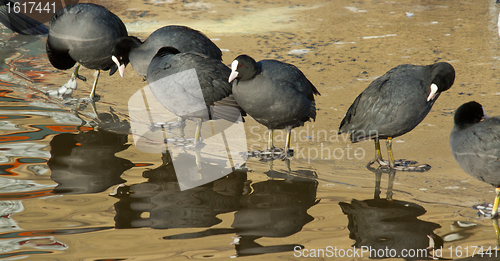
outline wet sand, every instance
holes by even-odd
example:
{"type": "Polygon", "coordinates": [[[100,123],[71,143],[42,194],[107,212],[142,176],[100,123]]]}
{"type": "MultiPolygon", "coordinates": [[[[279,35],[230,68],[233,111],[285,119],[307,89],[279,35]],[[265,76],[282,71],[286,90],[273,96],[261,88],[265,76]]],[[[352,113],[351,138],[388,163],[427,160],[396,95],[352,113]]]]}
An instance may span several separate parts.
{"type": "MultiPolygon", "coordinates": [[[[307,210],[314,219],[298,233],[286,238],[261,238],[258,242],[263,245],[300,243],[310,249],[331,246],[347,249],[355,242],[349,238],[348,221],[337,203],[373,198],[374,174],[365,168],[366,163],[375,155],[372,141],[352,144],[345,137],[335,135],[341,120],[353,100],[373,80],[395,66],[407,63],[425,65],[444,60],[454,65],[457,75],[453,87],[441,95],[426,119],[410,133],[395,139],[393,146],[395,157],[431,164],[432,168],[429,172],[397,172],[394,187],[394,199],[416,203],[428,210],[420,219],[438,224],[442,227],[433,231],[440,236],[456,231],[452,225],[456,220],[475,222],[479,225],[472,229],[465,239],[444,244],[466,246],[494,246],[496,242],[490,219],[477,219],[471,205],[492,201],[494,196],[492,187],[469,176],[460,169],[452,157],[449,146],[449,136],[453,123],[453,112],[459,105],[472,100],[480,102],[485,108],[488,115],[500,115],[497,105],[499,80],[495,77],[498,69],[499,39],[496,23],[499,7],[492,1],[356,1],[275,1],[271,2],[257,1],[230,3],[225,1],[195,2],[167,1],[159,5],[149,1],[139,3],[98,1],[123,19],[131,33],[144,38],[157,28],[170,24],[181,24],[193,27],[207,34],[223,50],[223,60],[227,65],[239,54],[246,53],[257,59],[276,59],[294,64],[301,69],[322,94],[316,98],[318,111],[316,120],[294,130],[296,137],[291,143],[297,152],[291,163],[293,174],[301,176],[301,169],[316,172],[319,183],[317,197],[321,202],[307,210]]],[[[154,260],[155,255],[164,257],[165,252],[198,259],[203,257],[226,258],[234,253],[229,236],[217,236],[207,240],[202,238],[184,241],[154,242],[167,234],[180,234],[180,228],[166,231],[135,229],[117,231],[102,238],[94,234],[83,235],[68,241],[72,251],[64,256],[88,259],[93,257],[110,258],[118,256],[106,254],[108,245],[100,242],[116,242],[114,249],[124,249],[120,255],[141,260],[154,260]],[[84,247],[94,249],[90,254],[78,245],[83,241],[95,243],[84,247]],[[127,243],[126,238],[134,238],[133,250],[127,243]]],[[[102,73],[97,91],[103,98],[97,105],[99,113],[109,111],[110,105],[116,111],[126,114],[128,97],[147,84],[128,65],[124,79],[102,73]]],[[[89,214],[85,217],[60,215],[51,218],[63,220],[58,226],[70,225],[90,219],[97,222],[113,216],[109,209],[96,209],[91,206],[98,197],[88,203],[89,214]]],[[[248,117],[245,124],[248,146],[264,147],[266,143],[266,129],[248,117]]],[[[144,154],[132,147],[116,156],[161,165],[160,156],[144,154]]],[[[267,164],[250,158],[246,165],[253,170],[251,178],[253,182],[266,180],[267,164]]],[[[49,89],[65,83],[71,71],[46,76],[49,89]]],[[[130,183],[142,182],[142,169],[132,169],[121,176],[130,183]]],[[[59,208],[79,198],[70,195],[43,207],[59,208]]],[[[27,229],[41,226],[29,222],[30,215],[20,215],[16,218],[27,229]]],[[[262,259],[278,257],[293,259],[293,253],[286,252],[252,257],[262,259]]],[[[223,222],[214,227],[230,227],[232,219],[229,213],[218,216],[223,222]]],[[[77,95],[87,95],[91,85],[91,81],[79,85],[77,95]]],[[[274,169],[285,171],[284,162],[274,162],[274,169]]],[[[82,69],[81,74],[92,80],[92,71],[82,69]]],[[[278,133],[276,146],[284,146],[283,136],[278,133]]],[[[51,68],[45,57],[41,57],[42,65],[51,68]]],[[[383,175],[382,187],[387,188],[387,175],[383,175]]],[[[195,228],[181,230],[196,232],[195,228]]],[[[102,200],[109,200],[103,193],[102,200]]]]}

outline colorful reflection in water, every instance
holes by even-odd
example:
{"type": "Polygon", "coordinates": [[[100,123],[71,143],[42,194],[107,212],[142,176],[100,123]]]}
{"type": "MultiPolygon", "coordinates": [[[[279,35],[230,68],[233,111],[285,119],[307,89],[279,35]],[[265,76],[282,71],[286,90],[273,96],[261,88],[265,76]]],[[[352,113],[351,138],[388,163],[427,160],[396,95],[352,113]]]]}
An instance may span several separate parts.
{"type": "MultiPolygon", "coordinates": [[[[490,79],[482,72],[495,67],[498,61],[496,20],[491,22],[498,9],[492,2],[487,7],[484,1],[414,1],[403,4],[395,1],[324,1],[305,7],[309,3],[289,1],[261,2],[226,2],[148,1],[134,4],[121,14],[130,16],[127,24],[132,28],[154,28],[159,22],[145,19],[165,17],[162,6],[167,6],[168,16],[192,23],[200,28],[220,32],[221,24],[231,32],[218,33],[214,41],[224,47],[224,59],[226,63],[243,51],[265,58],[275,58],[296,64],[309,75],[323,95],[318,101],[318,121],[308,127],[336,132],[341,112],[355,97],[373,78],[400,63],[427,63],[448,59],[457,69],[457,85],[440,99],[440,103],[424,127],[407,136],[410,142],[401,144],[402,151],[409,155],[432,154],[433,168],[427,173],[374,173],[367,171],[363,163],[346,160],[294,159],[290,162],[275,161],[272,165],[249,158],[247,165],[224,177],[192,189],[181,191],[172,162],[182,162],[193,174],[203,167],[218,170],[215,166],[187,150],[176,153],[146,153],[136,146],[126,105],[129,98],[147,84],[132,77],[122,78],[102,74],[98,91],[104,98],[94,106],[71,106],[47,97],[44,92],[67,81],[69,72],[56,70],[49,65],[45,53],[45,38],[13,34],[4,28],[0,32],[0,260],[151,260],[220,259],[249,256],[253,259],[295,259],[298,253],[319,254],[329,246],[345,249],[364,247],[416,250],[443,250],[443,259],[466,258],[465,252],[460,256],[447,250],[476,246],[493,247],[497,243],[491,221],[480,218],[470,206],[483,198],[491,199],[483,187],[461,175],[448,150],[436,155],[419,142],[426,141],[436,148],[448,146],[446,121],[450,120],[455,102],[464,98],[498,99],[497,78],[493,70],[490,79]],[[380,199],[382,178],[389,180],[386,199],[380,199]],[[435,145],[430,133],[444,137],[435,145]],[[243,19],[225,19],[229,13],[243,19]],[[482,84],[494,87],[477,91],[482,84]],[[210,23],[200,18],[210,16],[210,23]],[[475,38],[475,42],[459,43],[475,38]],[[454,43],[443,46],[447,40],[454,43]]],[[[324,148],[312,137],[305,137],[304,148],[324,148]]],[[[78,95],[87,96],[90,84],[79,81],[78,95]]],[[[325,141],[325,147],[343,149],[351,143],[334,144],[325,141]]],[[[379,258],[398,260],[416,258],[394,258],[386,255],[379,258]]],[[[133,119],[144,125],[149,119],[133,119]]],[[[248,135],[248,141],[263,135],[248,135]]],[[[133,69],[129,67],[126,72],[133,75],[133,69]]],[[[428,255],[419,259],[433,259],[428,255]]]]}

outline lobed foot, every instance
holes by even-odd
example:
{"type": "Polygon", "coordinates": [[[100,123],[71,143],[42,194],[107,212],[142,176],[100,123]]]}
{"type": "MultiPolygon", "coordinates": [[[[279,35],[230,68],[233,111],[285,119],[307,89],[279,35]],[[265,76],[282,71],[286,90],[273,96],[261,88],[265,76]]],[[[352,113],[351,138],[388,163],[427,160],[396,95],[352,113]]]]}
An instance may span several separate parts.
{"type": "Polygon", "coordinates": [[[50,98],[55,98],[64,99],[71,98],[73,91],[77,89],[77,86],[76,77],[71,77],[66,84],[65,84],[58,89],[56,90],[51,90],[46,92],[45,94],[50,98]]]}
{"type": "Polygon", "coordinates": [[[169,145],[171,145],[188,149],[189,148],[201,147],[204,145],[201,141],[197,144],[194,143],[195,139],[193,138],[175,137],[173,138],[166,138],[164,142],[168,144],[169,145]]]}
{"type": "Polygon", "coordinates": [[[286,151],[280,148],[272,147],[274,148],[264,150],[252,151],[247,152],[247,156],[250,157],[255,157],[259,158],[264,161],[275,160],[279,159],[283,160],[288,159],[294,155],[294,150],[290,149],[286,151]]]}
{"type": "Polygon", "coordinates": [[[87,81],[85,77],[80,75],[77,73],[78,69],[78,67],[77,67],[70,78],[67,83],[66,83],[58,89],[56,90],[52,90],[48,91],[45,93],[49,98],[53,98],[66,99],[71,98],[73,91],[77,89],[77,79],[79,79],[83,81],[87,81]]]}
{"type": "MultiPolygon", "coordinates": [[[[497,210],[497,215],[494,217],[492,216],[493,204],[489,203],[484,203],[480,204],[472,206],[472,208],[478,210],[478,216],[484,217],[487,218],[499,218],[498,212],[497,210]]],[[[500,208],[499,209],[500,211],[500,208]]]]}
{"type": "Polygon", "coordinates": [[[285,152],[284,153],[284,154],[282,158],[280,159],[285,160],[286,160],[293,157],[294,153],[294,150],[290,149],[289,149],[285,152]]]}
{"type": "Polygon", "coordinates": [[[176,128],[183,127],[185,126],[185,122],[173,121],[169,122],[157,123],[152,123],[150,127],[149,127],[151,131],[161,130],[164,129],[170,132],[174,129],[176,128]]]}
{"type": "MultiPolygon", "coordinates": [[[[399,159],[401,160],[395,160],[395,163],[394,170],[404,171],[423,172],[427,171],[431,169],[431,165],[425,164],[415,165],[419,163],[415,161],[407,161],[403,159],[399,159]]],[[[391,169],[389,161],[377,158],[368,163],[366,167],[371,167],[375,162],[378,163],[381,169],[391,169]]]]}
{"type": "Polygon", "coordinates": [[[96,94],[93,98],[89,97],[81,98],[78,99],[78,103],[80,104],[80,109],[82,109],[86,108],[87,105],[92,104],[99,101],[101,98],[101,96],[97,95],[96,94]]]}

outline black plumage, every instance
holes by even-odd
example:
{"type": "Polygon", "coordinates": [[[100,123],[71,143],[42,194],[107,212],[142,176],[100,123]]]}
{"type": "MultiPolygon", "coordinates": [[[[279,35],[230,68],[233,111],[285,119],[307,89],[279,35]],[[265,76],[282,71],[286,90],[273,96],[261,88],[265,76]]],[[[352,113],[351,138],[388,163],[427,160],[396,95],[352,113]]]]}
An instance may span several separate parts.
{"type": "Polygon", "coordinates": [[[120,68],[120,73],[123,77],[125,67],[130,63],[137,73],[145,79],[149,64],[160,48],[167,46],[172,47],[183,53],[189,52],[202,54],[213,59],[222,60],[222,52],[206,35],[194,29],[185,26],[173,25],[160,28],[155,31],[143,42],[136,37],[132,36],[120,37],[114,44],[112,52],[115,62],[120,68]]]}
{"type": "Polygon", "coordinates": [[[287,135],[286,153],[288,153],[290,140],[290,133],[292,128],[303,126],[304,122],[316,119],[316,108],[314,95],[320,95],[319,91],[315,87],[298,68],[293,65],[274,60],[264,60],[257,62],[248,55],[239,55],[232,63],[232,72],[229,81],[233,83],[233,93],[237,103],[251,116],[258,122],[270,129],[269,149],[273,149],[272,138],[272,130],[277,129],[286,129],[287,135]]]}
{"type": "Polygon", "coordinates": [[[54,15],[50,24],[50,29],[46,44],[46,51],[50,62],[55,68],[63,70],[69,69],[78,63],[72,78],[76,77],[78,72],[78,66],[81,65],[87,68],[96,70],[96,77],[91,95],[92,99],[94,96],[95,88],[100,70],[110,70],[110,75],[117,71],[117,67],[111,59],[111,51],[115,40],[119,37],[127,35],[127,30],[120,18],[102,6],[88,3],[81,3],[83,4],[69,5],[62,9],[54,15]]]}
{"type": "Polygon", "coordinates": [[[430,65],[420,66],[407,64],[397,66],[372,82],[355,100],[348,110],[339,127],[339,133],[349,133],[353,143],[369,139],[374,139],[377,152],[376,157],[370,164],[376,161],[383,165],[388,165],[382,161],[380,150],[379,139],[387,139],[390,160],[389,165],[394,168],[394,162],[391,144],[392,138],[400,136],[414,129],[426,116],[439,96],[441,92],[448,90],[454,84],[455,74],[454,68],[448,63],[441,62],[430,65]]]}
{"type": "Polygon", "coordinates": [[[454,118],[454,126],[450,136],[450,144],[452,153],[459,166],[467,173],[477,179],[490,184],[496,188],[496,195],[492,216],[496,217],[499,202],[500,192],[500,117],[489,117],[485,115],[483,107],[478,102],[470,102],[462,105],[457,109],[454,118]]]}
{"type": "Polygon", "coordinates": [[[181,118],[188,118],[195,119],[199,122],[196,136],[195,137],[195,143],[199,142],[199,133],[201,126],[201,120],[207,120],[215,118],[223,118],[228,120],[235,121],[240,118],[240,113],[239,108],[236,103],[231,103],[231,85],[226,81],[232,71],[218,59],[211,58],[201,54],[191,53],[182,53],[174,47],[162,47],[152,59],[147,72],[147,80],[151,90],[158,101],[167,109],[181,118]],[[219,107],[217,105],[223,105],[221,110],[210,110],[209,106],[219,107]],[[235,106],[238,110],[230,108],[235,106]]]}

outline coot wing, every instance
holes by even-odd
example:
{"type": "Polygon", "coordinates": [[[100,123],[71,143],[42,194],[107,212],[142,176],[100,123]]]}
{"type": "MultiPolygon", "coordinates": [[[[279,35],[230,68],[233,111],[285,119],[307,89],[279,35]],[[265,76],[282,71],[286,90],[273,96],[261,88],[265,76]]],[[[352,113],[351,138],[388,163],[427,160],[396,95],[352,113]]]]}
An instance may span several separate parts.
{"type": "Polygon", "coordinates": [[[197,54],[187,53],[179,53],[179,54],[160,57],[156,56],[153,60],[148,69],[148,81],[155,81],[163,77],[195,68],[204,98],[207,105],[213,105],[215,101],[219,101],[231,94],[231,87],[227,80],[231,71],[228,67],[220,62],[220,61],[197,54]]]}
{"type": "Polygon", "coordinates": [[[497,187],[500,186],[500,118],[496,117],[487,119],[468,128],[460,131],[452,132],[450,143],[453,155],[461,167],[468,173],[483,181],[491,184],[497,187]]]}

